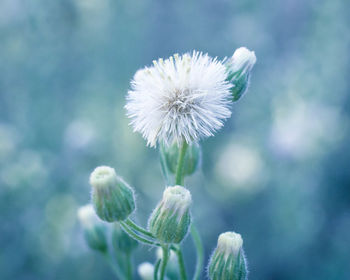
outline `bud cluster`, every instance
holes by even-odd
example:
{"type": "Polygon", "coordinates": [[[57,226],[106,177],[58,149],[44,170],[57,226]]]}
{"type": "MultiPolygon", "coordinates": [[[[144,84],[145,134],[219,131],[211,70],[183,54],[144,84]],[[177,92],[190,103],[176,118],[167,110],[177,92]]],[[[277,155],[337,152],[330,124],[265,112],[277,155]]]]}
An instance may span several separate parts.
{"type": "MultiPolygon", "coordinates": [[[[165,187],[162,198],[151,214],[148,221],[148,229],[141,227],[129,218],[136,208],[133,189],[109,166],[99,166],[90,174],[91,194],[91,204],[80,208],[78,212],[78,216],[84,230],[86,240],[90,248],[102,252],[111,264],[118,279],[133,279],[131,254],[140,243],[160,247],[157,253],[157,262],[153,265],[146,262],[138,266],[138,272],[141,279],[150,280],[159,276],[159,280],[187,279],[185,263],[180,244],[186,236],[191,225],[191,216],[190,209],[192,202],[191,193],[184,186],[184,178],[197,170],[201,160],[201,151],[198,141],[203,138],[211,136],[223,126],[223,122],[231,116],[230,104],[240,99],[248,89],[251,70],[256,62],[255,53],[243,47],[236,50],[231,58],[220,61],[200,52],[195,51],[191,54],[175,55],[166,60],[160,59],[154,63],[154,67],[147,67],[137,72],[132,83],[132,87],[128,94],[128,102],[125,107],[136,131],[141,132],[150,147],[160,144],[162,170],[168,185],[172,185],[169,174],[174,174],[174,186],[165,187]],[[106,231],[109,224],[112,231],[111,239],[117,263],[113,262],[113,256],[108,247],[106,231]],[[176,258],[179,266],[174,264],[176,258]]],[[[220,235],[215,249],[210,259],[208,270],[210,280],[247,280],[247,268],[243,248],[243,241],[240,235],[234,232],[225,232],[220,235]]],[[[203,248],[197,229],[193,226],[191,232],[198,255],[194,279],[200,279],[201,273],[203,248]]]]}

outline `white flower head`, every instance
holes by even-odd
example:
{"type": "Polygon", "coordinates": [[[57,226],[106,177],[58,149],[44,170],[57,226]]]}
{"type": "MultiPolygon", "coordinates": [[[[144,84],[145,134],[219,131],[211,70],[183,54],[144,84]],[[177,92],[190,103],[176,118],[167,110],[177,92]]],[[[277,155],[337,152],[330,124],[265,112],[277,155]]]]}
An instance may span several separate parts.
{"type": "Polygon", "coordinates": [[[137,71],[131,84],[131,89],[128,93],[126,108],[128,117],[132,119],[131,123],[135,131],[140,132],[147,141],[148,145],[155,146],[158,141],[167,145],[175,141],[180,144],[183,140],[189,143],[196,142],[202,138],[211,136],[223,126],[223,121],[231,116],[231,112],[229,108],[230,102],[230,84],[226,80],[227,76],[226,69],[222,62],[205,54],[195,51],[191,54],[187,53],[181,56],[176,54],[165,60],[161,59],[153,62],[154,66],[145,68],[137,71]]]}

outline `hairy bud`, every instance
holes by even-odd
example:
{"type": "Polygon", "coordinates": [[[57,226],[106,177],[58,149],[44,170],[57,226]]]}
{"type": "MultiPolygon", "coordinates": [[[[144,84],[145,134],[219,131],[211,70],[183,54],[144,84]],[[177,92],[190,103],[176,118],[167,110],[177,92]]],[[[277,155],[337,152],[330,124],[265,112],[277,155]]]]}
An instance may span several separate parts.
{"type": "Polygon", "coordinates": [[[113,168],[105,166],[95,168],[90,177],[90,183],[92,186],[92,201],[97,214],[102,220],[109,222],[121,221],[126,219],[135,209],[134,193],[130,186],[121,178],[117,176],[113,168]]]}
{"type": "Polygon", "coordinates": [[[149,222],[149,229],[154,236],[162,243],[179,243],[183,240],[187,233],[191,222],[190,207],[192,201],[190,192],[182,186],[175,186],[173,187],[167,187],[163,193],[163,197],[151,215],[149,222]]]}
{"type": "Polygon", "coordinates": [[[227,79],[232,85],[231,91],[233,99],[233,101],[237,101],[243,96],[247,89],[249,84],[250,74],[253,67],[256,62],[256,57],[254,52],[249,50],[245,47],[241,47],[236,50],[233,55],[226,64],[228,76],[227,79]]]}
{"type": "Polygon", "coordinates": [[[98,251],[105,252],[107,249],[106,228],[105,224],[98,218],[91,204],[83,206],[78,209],[78,218],[84,231],[84,235],[87,243],[90,248],[98,251]]]}
{"type": "Polygon", "coordinates": [[[247,280],[247,268],[243,248],[242,249],[243,241],[241,235],[234,232],[227,232],[221,234],[218,239],[218,244],[211,257],[209,264],[209,276],[211,280],[247,280]]]}

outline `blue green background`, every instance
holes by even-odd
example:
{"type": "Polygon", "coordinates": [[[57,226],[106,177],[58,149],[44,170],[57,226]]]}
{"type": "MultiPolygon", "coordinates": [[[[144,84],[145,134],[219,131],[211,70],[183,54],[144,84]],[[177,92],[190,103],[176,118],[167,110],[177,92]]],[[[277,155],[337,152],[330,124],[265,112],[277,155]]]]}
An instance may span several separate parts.
{"type": "MultiPolygon", "coordinates": [[[[90,201],[89,173],[98,165],[110,165],[135,188],[137,195],[137,211],[134,217],[144,226],[151,211],[161,196],[164,187],[157,150],[149,148],[139,134],[133,133],[124,112],[125,99],[130,81],[137,69],[150,64],[153,59],[194,50],[199,50],[221,58],[232,55],[236,48],[245,46],[256,52],[257,63],[253,70],[249,93],[232,106],[233,114],[219,133],[201,143],[203,152],[201,169],[185,183],[193,195],[193,215],[204,241],[207,261],[220,232],[233,230],[242,234],[249,263],[250,279],[319,279],[350,279],[350,152],[349,147],[350,81],[350,2],[342,0],[268,0],[164,1],[86,0],[0,0],[0,274],[2,279],[112,279],[112,273],[100,255],[87,249],[76,215],[78,207],[90,201]]],[[[193,246],[189,237],[185,242],[185,257],[188,271],[193,272],[194,260],[193,246]]],[[[134,263],[155,260],[154,251],[140,246],[134,263]]]]}

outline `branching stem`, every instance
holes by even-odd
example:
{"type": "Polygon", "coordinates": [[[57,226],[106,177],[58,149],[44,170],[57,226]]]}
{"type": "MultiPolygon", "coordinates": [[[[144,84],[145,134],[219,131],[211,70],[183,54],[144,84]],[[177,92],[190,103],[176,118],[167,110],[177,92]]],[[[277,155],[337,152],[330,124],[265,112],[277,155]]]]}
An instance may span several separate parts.
{"type": "Polygon", "coordinates": [[[154,238],[154,236],[148,231],[142,227],[138,225],[129,218],[126,221],[125,219],[125,223],[134,230],[137,231],[138,231],[145,235],[149,237],[154,238]]]}
{"type": "Polygon", "coordinates": [[[130,229],[126,223],[122,221],[120,224],[122,228],[129,236],[138,241],[141,243],[142,243],[153,246],[160,246],[160,244],[154,241],[152,241],[148,239],[143,237],[136,233],[132,230],[130,229]]]}

